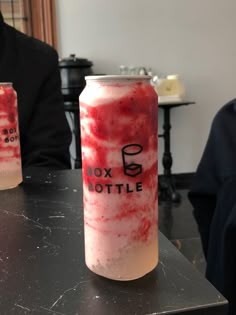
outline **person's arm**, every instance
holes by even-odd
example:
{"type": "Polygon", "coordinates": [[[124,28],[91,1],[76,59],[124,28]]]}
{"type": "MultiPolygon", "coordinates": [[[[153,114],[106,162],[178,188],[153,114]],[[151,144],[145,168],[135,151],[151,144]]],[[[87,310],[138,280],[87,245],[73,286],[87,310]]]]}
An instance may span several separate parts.
{"type": "Polygon", "coordinates": [[[194,177],[191,189],[188,196],[192,204],[194,209],[193,214],[197,222],[202,243],[203,249],[205,256],[207,256],[208,243],[210,227],[212,218],[216,204],[216,197],[219,185],[219,179],[217,173],[216,152],[217,148],[215,142],[216,138],[214,134],[214,130],[212,129],[207,143],[201,160],[194,177]]]}
{"type": "Polygon", "coordinates": [[[63,104],[63,100],[61,92],[61,83],[59,70],[57,53],[53,52],[50,64],[50,70],[41,87],[34,107],[32,118],[31,118],[29,130],[27,130],[27,134],[24,138],[24,142],[22,148],[22,163],[24,168],[38,166],[53,169],[62,169],[71,168],[70,156],[69,151],[69,146],[71,142],[71,133],[65,115],[63,104]]]}
{"type": "Polygon", "coordinates": [[[208,244],[211,224],[215,209],[219,190],[224,180],[228,177],[236,173],[236,120],[235,101],[232,101],[227,104],[218,112],[213,121],[209,137],[202,157],[193,180],[192,186],[189,194],[189,198],[194,208],[193,213],[198,225],[205,256],[207,256],[208,244]]]}

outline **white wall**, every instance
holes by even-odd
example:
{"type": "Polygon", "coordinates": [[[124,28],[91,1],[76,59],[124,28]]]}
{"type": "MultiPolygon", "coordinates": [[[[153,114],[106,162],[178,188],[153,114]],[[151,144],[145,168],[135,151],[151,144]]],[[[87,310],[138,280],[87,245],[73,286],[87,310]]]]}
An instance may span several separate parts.
{"type": "MultiPolygon", "coordinates": [[[[94,62],[94,69],[96,73],[116,74],[120,64],[151,67],[157,74],[179,73],[186,87],[188,99],[196,101],[196,105],[174,109],[172,113],[172,151],[174,159],[173,169],[174,173],[190,172],[194,171],[201,156],[206,141],[213,116],[224,103],[235,97],[236,49],[236,20],[235,16],[236,8],[236,0],[118,0],[57,0],[58,10],[60,55],[64,57],[74,52],[80,57],[86,57],[94,62]]],[[[159,139],[159,160],[163,151],[163,142],[159,139]]],[[[159,109],[159,128],[162,128],[162,111],[159,109]]]]}

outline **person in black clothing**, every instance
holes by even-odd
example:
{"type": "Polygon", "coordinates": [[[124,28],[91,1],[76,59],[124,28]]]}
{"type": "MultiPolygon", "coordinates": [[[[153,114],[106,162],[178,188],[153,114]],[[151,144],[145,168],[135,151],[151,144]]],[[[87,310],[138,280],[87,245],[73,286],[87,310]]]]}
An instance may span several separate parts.
{"type": "Polygon", "coordinates": [[[51,169],[65,169],[71,167],[69,148],[71,141],[71,132],[66,119],[63,104],[63,100],[61,92],[61,82],[58,64],[58,56],[56,51],[48,45],[38,40],[28,36],[18,31],[4,22],[1,12],[0,13],[0,82],[12,82],[18,96],[18,106],[20,137],[22,161],[23,168],[32,167],[43,167],[51,169]]]}
{"type": "Polygon", "coordinates": [[[230,310],[229,314],[236,314],[236,252],[235,248],[236,240],[236,98],[222,107],[216,115],[213,121],[209,137],[202,157],[193,180],[192,186],[189,193],[189,198],[194,208],[193,213],[198,225],[204,252],[207,263],[206,278],[230,301],[230,310]]]}

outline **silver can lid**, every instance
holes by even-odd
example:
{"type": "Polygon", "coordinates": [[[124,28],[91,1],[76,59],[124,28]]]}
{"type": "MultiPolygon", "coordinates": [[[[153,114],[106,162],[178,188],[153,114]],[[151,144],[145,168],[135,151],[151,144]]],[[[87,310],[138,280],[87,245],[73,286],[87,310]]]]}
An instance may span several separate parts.
{"type": "Polygon", "coordinates": [[[125,80],[132,81],[138,81],[136,80],[145,81],[150,81],[152,77],[148,75],[90,75],[92,76],[87,76],[85,77],[86,81],[92,80],[101,81],[127,81],[125,80]]]}
{"type": "Polygon", "coordinates": [[[11,82],[0,82],[0,86],[11,86],[14,84],[11,82]]]}

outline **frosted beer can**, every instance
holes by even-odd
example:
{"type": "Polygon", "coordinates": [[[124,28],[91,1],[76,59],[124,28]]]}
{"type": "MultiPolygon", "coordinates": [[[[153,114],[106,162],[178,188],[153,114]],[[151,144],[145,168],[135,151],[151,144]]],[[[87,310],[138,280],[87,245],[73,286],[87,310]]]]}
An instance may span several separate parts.
{"type": "Polygon", "coordinates": [[[7,189],[15,187],[22,182],[22,175],[21,158],[20,145],[19,132],[18,119],[17,96],[15,91],[13,88],[11,83],[0,83],[0,190],[7,189]]]}
{"type": "Polygon", "coordinates": [[[86,86],[79,98],[80,106],[83,188],[85,247],[85,259],[87,267],[95,273],[114,280],[130,280],[140,278],[155,268],[158,262],[158,217],[157,182],[158,178],[157,169],[157,116],[158,104],[157,95],[150,83],[150,76],[88,76],[86,80],[86,86]]]}

